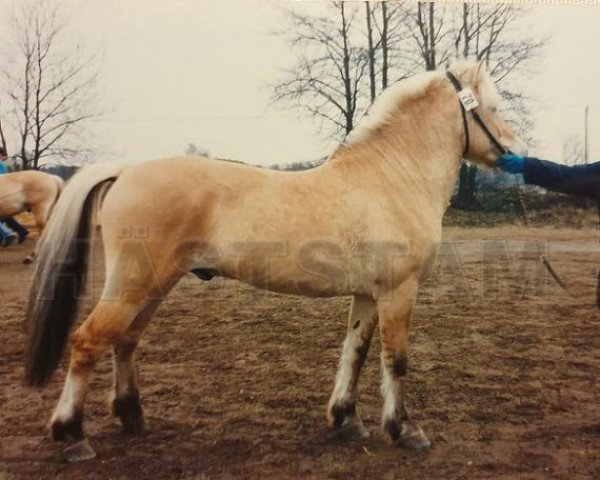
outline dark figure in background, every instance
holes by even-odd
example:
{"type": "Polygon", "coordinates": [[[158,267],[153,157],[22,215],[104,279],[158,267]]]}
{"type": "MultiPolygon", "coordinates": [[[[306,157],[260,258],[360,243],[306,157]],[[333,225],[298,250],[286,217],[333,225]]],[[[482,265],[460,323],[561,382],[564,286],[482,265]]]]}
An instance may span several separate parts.
{"type": "MultiPolygon", "coordinates": [[[[531,157],[523,157],[512,154],[504,154],[497,159],[497,166],[508,173],[517,174],[522,174],[526,183],[538,185],[546,189],[562,193],[595,199],[598,203],[600,212],[600,162],[582,165],[570,166],[562,165],[552,162],[531,157]]],[[[600,309],[600,274],[599,272],[596,296],[596,303],[600,309]]]]}

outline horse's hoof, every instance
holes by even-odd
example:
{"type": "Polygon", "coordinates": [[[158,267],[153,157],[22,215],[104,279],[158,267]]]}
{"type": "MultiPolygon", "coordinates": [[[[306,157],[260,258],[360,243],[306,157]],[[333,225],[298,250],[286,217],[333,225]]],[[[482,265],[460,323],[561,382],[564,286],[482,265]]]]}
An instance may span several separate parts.
{"type": "Polygon", "coordinates": [[[363,423],[361,419],[358,415],[354,415],[346,418],[343,424],[341,425],[340,430],[347,432],[350,436],[360,438],[362,439],[370,437],[370,433],[363,423]]]}
{"type": "Polygon", "coordinates": [[[66,461],[71,462],[77,462],[84,461],[92,459],[96,457],[96,453],[90,445],[88,440],[84,439],[67,447],[62,451],[66,461]]]}
{"type": "Polygon", "coordinates": [[[79,443],[85,439],[83,429],[83,415],[81,411],[74,414],[69,420],[52,420],[49,426],[52,439],[56,441],[69,442],[67,443],[74,444],[79,443]]]}
{"type": "Polygon", "coordinates": [[[341,435],[359,439],[364,438],[368,438],[370,435],[369,431],[365,428],[363,423],[356,411],[355,404],[351,404],[347,405],[330,407],[328,411],[327,420],[328,426],[333,430],[337,430],[341,435]]]}
{"type": "Polygon", "coordinates": [[[356,416],[346,417],[345,421],[338,427],[332,428],[335,438],[354,441],[359,441],[370,437],[370,432],[364,426],[360,418],[356,416]]]}
{"type": "Polygon", "coordinates": [[[397,440],[398,444],[404,448],[417,451],[422,451],[430,449],[431,443],[421,428],[415,423],[411,421],[403,421],[400,433],[397,440]]]}
{"type": "Polygon", "coordinates": [[[32,259],[34,258],[27,257],[21,262],[26,265],[32,264],[34,260],[32,259]]]}

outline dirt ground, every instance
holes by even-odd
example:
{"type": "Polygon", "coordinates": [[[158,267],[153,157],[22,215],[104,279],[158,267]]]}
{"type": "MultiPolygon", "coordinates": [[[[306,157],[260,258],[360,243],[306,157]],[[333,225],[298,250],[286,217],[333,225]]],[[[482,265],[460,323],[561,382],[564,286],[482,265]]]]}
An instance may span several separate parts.
{"type": "Polygon", "coordinates": [[[143,340],[138,357],[142,398],[149,426],[143,437],[124,438],[106,403],[111,385],[110,356],[99,365],[86,406],[86,430],[99,457],[80,464],[65,464],[61,458],[61,445],[48,440],[45,429],[64,377],[64,364],[48,388],[38,392],[21,386],[24,342],[22,323],[31,268],[20,263],[33,242],[0,250],[0,480],[65,479],[334,479],[600,479],[600,317],[594,303],[600,255],[597,232],[589,230],[462,229],[448,228],[440,259],[420,298],[412,333],[407,392],[409,408],[434,443],[430,451],[416,454],[386,443],[378,428],[381,405],[379,387],[378,342],[375,338],[361,381],[359,410],[372,436],[361,441],[328,431],[323,418],[344,336],[349,299],[309,299],[264,293],[232,281],[202,282],[190,275],[183,280],[160,309],[143,340]],[[538,260],[540,253],[546,253],[569,291],[561,290],[538,260]]]}

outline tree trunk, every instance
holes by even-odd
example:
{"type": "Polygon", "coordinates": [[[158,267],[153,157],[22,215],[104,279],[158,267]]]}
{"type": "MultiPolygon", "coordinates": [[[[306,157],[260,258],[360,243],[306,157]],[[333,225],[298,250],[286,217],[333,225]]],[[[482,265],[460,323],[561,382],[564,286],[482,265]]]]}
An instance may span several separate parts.
{"type": "Polygon", "coordinates": [[[26,154],[26,148],[28,136],[30,119],[29,107],[30,97],[31,54],[28,50],[27,53],[24,76],[25,84],[24,88],[23,111],[23,124],[21,128],[21,153],[24,171],[29,169],[29,165],[26,154]]]}
{"type": "Polygon", "coordinates": [[[346,107],[345,111],[346,123],[345,128],[346,134],[350,133],[353,128],[353,118],[354,114],[352,88],[350,73],[350,56],[348,42],[348,28],[345,13],[345,4],[342,0],[339,4],[342,23],[343,54],[343,76],[345,101],[346,107]]]}
{"type": "Polygon", "coordinates": [[[468,176],[468,195],[467,199],[471,205],[476,201],[475,196],[477,189],[477,184],[476,182],[478,169],[474,166],[469,166],[468,171],[469,175],[468,176]]]}
{"type": "MultiPolygon", "coordinates": [[[[473,206],[475,202],[476,180],[476,176],[477,172],[475,167],[463,163],[461,166],[459,178],[458,198],[460,207],[468,209],[473,206]]],[[[463,2],[462,16],[463,54],[466,58],[470,51],[470,41],[469,8],[466,2],[463,2]]]]}
{"type": "Polygon", "coordinates": [[[2,146],[6,152],[7,156],[8,154],[8,148],[5,137],[2,127],[2,123],[0,118],[0,141],[2,142],[2,146]]]}
{"type": "Polygon", "coordinates": [[[375,66],[375,50],[373,44],[373,35],[371,17],[370,1],[365,1],[366,15],[367,28],[368,48],[367,55],[368,53],[369,70],[370,90],[370,100],[372,104],[376,97],[376,89],[375,66]]]}
{"type": "Polygon", "coordinates": [[[435,42],[435,5],[432,0],[429,4],[429,43],[429,65],[427,66],[427,70],[435,70],[437,67],[436,61],[435,42]]]}
{"type": "Polygon", "coordinates": [[[459,181],[459,185],[457,197],[457,204],[459,208],[468,209],[473,208],[476,203],[476,195],[477,185],[476,181],[477,177],[477,167],[468,165],[464,163],[460,167],[459,181]]]}
{"type": "Polygon", "coordinates": [[[388,24],[387,5],[385,1],[381,3],[382,13],[382,31],[381,35],[382,57],[382,89],[386,89],[388,85],[388,47],[388,24]]]}
{"type": "Polygon", "coordinates": [[[469,12],[467,3],[463,1],[463,32],[464,36],[463,55],[466,59],[468,57],[470,48],[470,42],[469,27],[468,16],[469,12]]]}

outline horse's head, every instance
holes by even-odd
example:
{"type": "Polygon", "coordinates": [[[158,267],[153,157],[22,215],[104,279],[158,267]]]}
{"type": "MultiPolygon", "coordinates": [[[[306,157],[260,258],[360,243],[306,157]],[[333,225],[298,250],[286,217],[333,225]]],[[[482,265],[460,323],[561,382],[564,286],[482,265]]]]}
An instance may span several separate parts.
{"type": "Polygon", "coordinates": [[[522,155],[526,154],[527,149],[525,144],[499,114],[499,97],[496,87],[487,72],[483,63],[461,62],[450,68],[448,77],[455,87],[464,107],[463,112],[463,133],[465,140],[465,147],[464,158],[488,166],[492,165],[499,155],[508,151],[522,155]],[[464,89],[470,89],[474,97],[469,99],[469,92],[464,89]],[[457,91],[462,89],[462,93],[457,91]]]}

